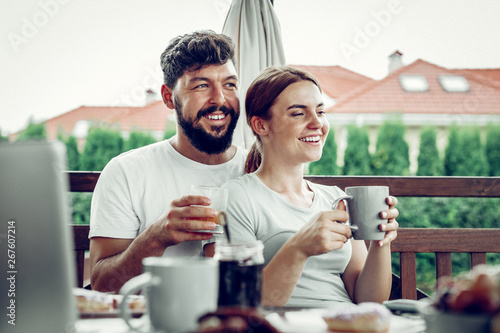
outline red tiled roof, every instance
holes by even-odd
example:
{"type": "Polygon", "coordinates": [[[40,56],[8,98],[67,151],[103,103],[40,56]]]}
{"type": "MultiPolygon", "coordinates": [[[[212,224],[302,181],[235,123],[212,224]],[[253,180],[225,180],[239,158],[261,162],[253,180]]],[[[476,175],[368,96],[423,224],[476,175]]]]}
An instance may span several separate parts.
{"type": "Polygon", "coordinates": [[[462,74],[476,75],[480,76],[489,80],[489,83],[498,87],[500,87],[500,68],[494,68],[490,69],[458,69],[454,71],[460,72],[464,73],[462,74]]]}
{"type": "Polygon", "coordinates": [[[138,108],[134,108],[130,113],[119,115],[117,119],[121,126],[122,130],[127,131],[135,129],[157,131],[164,131],[169,116],[172,114],[173,110],[167,108],[162,101],[155,101],[145,106],[138,108]]]}
{"type": "Polygon", "coordinates": [[[351,71],[339,66],[316,66],[294,65],[289,65],[292,67],[298,68],[309,72],[317,78],[321,85],[323,91],[330,97],[335,99],[364,84],[374,81],[373,79],[367,77],[351,71]]]}
{"type": "Polygon", "coordinates": [[[71,134],[78,121],[85,120],[96,123],[102,122],[110,124],[115,124],[119,126],[120,130],[127,131],[138,129],[149,131],[164,131],[168,118],[173,111],[167,108],[162,101],[155,101],[143,107],[123,107],[83,106],[50,119],[46,121],[47,138],[51,140],[56,139],[60,129],[66,134],[71,134]]]}
{"type": "Polygon", "coordinates": [[[339,113],[376,113],[397,112],[427,114],[448,114],[455,113],[478,114],[500,114],[500,88],[490,80],[476,73],[471,73],[466,70],[449,70],[419,59],[412,63],[395,71],[382,80],[370,82],[340,97],[335,105],[329,108],[326,112],[339,113]],[[446,92],[439,83],[438,77],[443,74],[461,74],[468,80],[470,88],[468,92],[446,92]],[[400,86],[399,79],[400,74],[419,74],[424,76],[427,80],[429,87],[427,92],[407,92],[400,86]]]}

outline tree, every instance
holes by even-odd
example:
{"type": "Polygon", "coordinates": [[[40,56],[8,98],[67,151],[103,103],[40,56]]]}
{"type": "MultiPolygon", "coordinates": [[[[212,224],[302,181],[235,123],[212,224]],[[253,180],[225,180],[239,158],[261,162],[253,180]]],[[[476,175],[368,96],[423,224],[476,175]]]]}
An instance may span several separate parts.
{"type": "Polygon", "coordinates": [[[0,131],[0,142],[4,141],[8,141],[10,139],[6,136],[3,136],[2,133],[1,128],[0,131]]]}
{"type": "Polygon", "coordinates": [[[451,176],[456,175],[457,171],[457,167],[461,162],[461,155],[459,143],[459,137],[458,128],[454,125],[449,128],[448,137],[448,144],[445,150],[444,166],[445,176],[451,176]]]}
{"type": "Polygon", "coordinates": [[[371,157],[369,151],[369,138],[367,129],[352,125],[348,127],[347,146],[344,155],[344,162],[343,175],[371,175],[371,157]]]}
{"type": "Polygon", "coordinates": [[[71,135],[67,139],[62,142],[64,142],[66,146],[68,165],[68,170],[76,171],[80,170],[80,154],[78,150],[77,141],[75,137],[71,135]]]}
{"type": "Polygon", "coordinates": [[[486,156],[488,160],[489,168],[490,171],[489,176],[500,176],[500,125],[491,125],[487,127],[486,140],[486,156]]]}
{"type": "Polygon", "coordinates": [[[98,127],[94,127],[89,129],[83,154],[81,158],[81,170],[92,171],[101,171],[108,162],[114,157],[120,154],[123,150],[123,140],[119,131],[98,127]]]}
{"type": "Polygon", "coordinates": [[[46,135],[45,124],[44,122],[40,123],[34,123],[32,119],[31,119],[26,129],[20,132],[16,140],[17,141],[38,140],[46,140],[46,135]]]}
{"type": "Polygon", "coordinates": [[[176,124],[171,122],[169,124],[167,121],[167,123],[163,139],[165,140],[170,138],[175,135],[177,131],[176,126],[176,124]]]}
{"type": "Polygon", "coordinates": [[[488,163],[484,149],[481,143],[479,128],[475,127],[471,127],[461,128],[460,131],[455,127],[450,129],[448,146],[446,150],[445,161],[445,171],[447,176],[484,176],[488,175],[488,163]]]}
{"type": "Polygon", "coordinates": [[[461,150],[463,155],[462,162],[458,167],[457,176],[488,176],[489,172],[488,160],[487,160],[484,147],[481,141],[479,127],[466,127],[462,132],[459,139],[461,150]]]}
{"type": "Polygon", "coordinates": [[[333,129],[330,129],[329,133],[327,137],[323,148],[322,157],[317,161],[311,162],[309,165],[309,173],[312,175],[334,175],[338,174],[338,167],[336,163],[337,157],[337,146],[335,141],[335,137],[333,129]]]}
{"type": "Polygon", "coordinates": [[[441,163],[436,143],[436,129],[433,127],[427,127],[423,128],[420,136],[420,144],[418,160],[418,165],[417,176],[437,176],[442,174],[441,167],[441,163]]]}
{"type": "Polygon", "coordinates": [[[154,138],[150,133],[146,133],[137,131],[134,131],[130,133],[129,139],[125,142],[124,147],[124,151],[126,151],[144,146],[157,142],[154,138]]]}
{"type": "Polygon", "coordinates": [[[376,151],[372,161],[373,171],[374,175],[402,175],[407,174],[410,163],[409,162],[409,148],[407,143],[404,139],[405,127],[400,119],[392,119],[385,122],[384,123],[379,130],[376,146],[376,151]]]}

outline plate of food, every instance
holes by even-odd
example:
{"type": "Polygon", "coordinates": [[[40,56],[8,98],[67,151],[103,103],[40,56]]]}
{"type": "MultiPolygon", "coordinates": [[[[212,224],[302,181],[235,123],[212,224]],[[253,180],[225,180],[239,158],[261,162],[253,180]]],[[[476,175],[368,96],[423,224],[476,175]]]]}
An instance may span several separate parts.
{"type": "Polygon", "coordinates": [[[427,306],[420,309],[420,312],[426,323],[428,333],[454,332],[455,333],[468,333],[472,332],[477,333],[500,333],[500,272],[499,267],[488,267],[484,265],[478,265],[469,272],[458,276],[454,278],[450,277],[445,277],[438,280],[436,291],[433,302],[427,306]]]}
{"type": "MultiPolygon", "coordinates": [[[[118,304],[122,301],[123,297],[120,295],[109,293],[104,293],[96,291],[79,288],[75,288],[72,293],[75,295],[77,308],[81,319],[100,318],[119,318],[118,304]]],[[[143,295],[137,295],[128,298],[129,307],[132,317],[137,318],[141,317],[144,314],[146,306],[146,302],[143,295]]]]}

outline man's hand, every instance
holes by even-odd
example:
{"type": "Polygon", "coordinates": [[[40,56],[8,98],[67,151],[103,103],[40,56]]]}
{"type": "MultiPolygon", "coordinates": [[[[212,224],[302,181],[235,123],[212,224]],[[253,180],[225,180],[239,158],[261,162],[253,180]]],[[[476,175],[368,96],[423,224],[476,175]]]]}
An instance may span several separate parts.
{"type": "Polygon", "coordinates": [[[202,206],[210,206],[210,199],[200,196],[189,195],[173,201],[170,206],[159,219],[154,222],[134,239],[119,239],[103,237],[92,237],[90,244],[90,254],[92,281],[92,289],[117,292],[127,280],[142,273],[142,260],[147,257],[154,256],[161,256],[167,247],[188,241],[199,240],[207,240],[213,237],[212,233],[195,232],[199,230],[213,230],[217,224],[206,220],[216,217],[218,212],[211,208],[202,206]]]}
{"type": "Polygon", "coordinates": [[[161,218],[152,224],[148,229],[152,228],[153,237],[157,238],[160,244],[166,247],[178,244],[186,241],[201,240],[207,240],[213,237],[211,233],[198,233],[197,230],[213,230],[216,226],[215,222],[208,221],[216,218],[218,214],[217,210],[208,207],[211,203],[210,199],[206,197],[194,195],[187,195],[172,202],[168,210],[163,214],[161,218]]]}

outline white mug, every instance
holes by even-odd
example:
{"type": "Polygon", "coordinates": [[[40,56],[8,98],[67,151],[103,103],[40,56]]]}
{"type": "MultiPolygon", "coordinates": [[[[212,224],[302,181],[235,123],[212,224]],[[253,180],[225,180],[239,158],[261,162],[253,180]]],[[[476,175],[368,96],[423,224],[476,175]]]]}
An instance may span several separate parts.
{"type": "Polygon", "coordinates": [[[137,326],[130,322],[131,316],[127,304],[127,296],[136,294],[140,289],[144,288],[150,324],[155,331],[172,332],[196,331],[198,318],[208,312],[215,311],[217,306],[219,275],[218,262],[211,258],[198,257],[194,258],[176,258],[150,257],[143,259],[144,273],[131,279],[123,285],[119,293],[124,296],[120,306],[120,315],[133,330],[139,332],[148,332],[147,326],[144,322],[137,326]]]}
{"type": "Polygon", "coordinates": [[[352,231],[354,240],[381,240],[385,237],[385,232],[379,229],[379,224],[388,222],[380,217],[380,212],[389,209],[386,199],[389,195],[389,188],[386,186],[357,186],[355,187],[346,187],[345,191],[347,195],[342,196],[336,199],[333,204],[333,209],[336,209],[337,205],[340,200],[347,200],[347,209],[349,216],[350,227],[352,231]]]}

